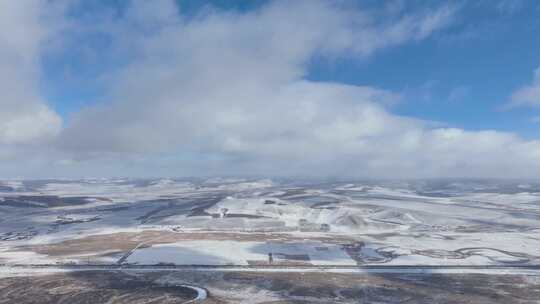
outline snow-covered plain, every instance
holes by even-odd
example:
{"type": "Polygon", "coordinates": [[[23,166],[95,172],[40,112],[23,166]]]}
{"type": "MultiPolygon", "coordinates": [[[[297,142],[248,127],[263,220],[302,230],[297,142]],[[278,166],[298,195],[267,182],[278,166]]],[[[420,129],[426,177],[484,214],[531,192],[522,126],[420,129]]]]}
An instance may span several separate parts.
{"type": "Polygon", "coordinates": [[[538,264],[540,260],[540,183],[519,181],[437,180],[433,181],[292,183],[283,181],[228,179],[193,180],[158,179],[152,180],[110,179],[85,180],[11,181],[0,182],[0,263],[11,264],[99,263],[211,265],[240,265],[268,263],[270,252],[274,263],[326,265],[481,265],[538,264]]]}

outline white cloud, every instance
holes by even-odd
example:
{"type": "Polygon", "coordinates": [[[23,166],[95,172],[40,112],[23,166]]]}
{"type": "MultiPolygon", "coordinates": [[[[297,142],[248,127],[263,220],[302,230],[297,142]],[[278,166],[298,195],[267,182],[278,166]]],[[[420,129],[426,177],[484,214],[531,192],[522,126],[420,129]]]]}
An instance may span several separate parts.
{"type": "MultiPolygon", "coordinates": [[[[11,112],[10,116],[4,115],[5,117],[0,118],[0,143],[13,144],[27,143],[33,141],[40,141],[44,139],[53,137],[59,133],[60,129],[61,120],[58,115],[44,105],[42,104],[35,104],[30,109],[16,113],[11,112]]],[[[7,112],[3,112],[5,115],[7,112]]]]}
{"type": "Polygon", "coordinates": [[[540,106],[540,68],[537,68],[534,73],[534,77],[532,83],[528,85],[522,87],[517,90],[512,94],[510,106],[531,106],[536,107],[540,106]]]}
{"type": "MultiPolygon", "coordinates": [[[[363,12],[347,10],[331,2],[315,1],[273,2],[259,11],[242,14],[213,11],[187,22],[177,15],[173,19],[170,13],[153,14],[152,29],[141,37],[131,28],[144,26],[147,22],[140,15],[137,2],[112,33],[130,38],[131,53],[134,57],[133,63],[109,76],[111,103],[87,109],[75,117],[62,138],[64,147],[82,151],[161,151],[179,147],[193,149],[237,149],[246,144],[246,138],[238,138],[236,132],[255,132],[252,126],[257,125],[256,134],[245,134],[251,140],[264,141],[283,134],[300,137],[306,124],[325,123],[333,118],[324,116],[321,110],[345,109],[363,101],[367,89],[302,82],[309,60],[316,55],[331,57],[344,55],[368,56],[378,49],[412,40],[425,38],[432,32],[447,24],[451,10],[445,7],[430,13],[402,16],[388,22],[378,22],[363,12]],[[342,95],[349,95],[352,90],[363,92],[346,101],[340,100],[342,95]],[[324,94],[333,100],[322,101],[324,94]],[[158,20],[154,16],[166,16],[158,20]]],[[[378,91],[377,103],[397,98],[391,94],[378,91]]],[[[369,89],[372,95],[377,90],[369,89]]]]}
{"type": "MultiPolygon", "coordinates": [[[[519,176],[532,167],[540,168],[540,143],[531,141],[527,142],[512,134],[490,131],[470,132],[459,129],[434,129],[423,121],[392,115],[383,105],[400,97],[392,93],[372,88],[302,80],[312,56],[369,56],[378,49],[425,38],[450,23],[454,11],[446,6],[434,11],[402,16],[383,22],[376,21],[369,14],[343,9],[328,2],[276,2],[256,12],[240,14],[212,11],[191,21],[184,20],[178,15],[160,12],[161,19],[153,19],[154,28],[140,37],[130,29],[136,19],[129,15],[125,18],[130,26],[119,25],[114,32],[131,38],[131,46],[136,45],[133,63],[109,75],[111,103],[88,108],[75,116],[63,135],[61,145],[79,155],[107,153],[129,154],[174,153],[187,160],[177,165],[186,170],[203,172],[268,174],[337,175],[376,177],[449,176],[499,176],[503,172],[509,176],[519,176]]],[[[141,160],[149,167],[154,161],[141,160]]]]}
{"type": "MultiPolygon", "coordinates": [[[[178,13],[172,1],[136,1],[124,16],[101,23],[107,25],[98,27],[78,26],[86,31],[99,31],[114,43],[112,56],[127,58],[128,64],[113,67],[100,79],[107,88],[103,103],[87,107],[72,117],[55,141],[57,152],[46,151],[43,156],[17,165],[1,164],[3,172],[16,172],[20,175],[35,175],[37,171],[70,176],[136,175],[152,176],[165,175],[260,174],[283,175],[381,177],[479,176],[496,177],[527,177],[540,173],[540,142],[524,140],[514,134],[492,131],[470,131],[454,128],[441,128],[420,120],[392,114],[385,105],[401,97],[396,94],[375,88],[305,80],[312,57],[330,58],[345,56],[367,59],[381,49],[427,38],[452,23],[454,10],[449,7],[403,15],[398,14],[382,21],[370,13],[340,6],[342,2],[306,1],[275,1],[256,11],[243,13],[208,9],[200,15],[187,19],[178,13]]],[[[29,104],[28,119],[20,113],[16,131],[3,140],[13,142],[24,138],[26,142],[58,132],[59,124],[38,115],[42,109],[44,117],[56,115],[38,98],[29,104]],[[25,135],[26,121],[42,121],[41,135],[25,135]],[[45,133],[47,126],[56,126],[45,133]]],[[[36,51],[28,56],[35,59],[36,51]]]]}
{"type": "Polygon", "coordinates": [[[0,89],[2,93],[0,99],[0,148],[9,149],[3,145],[24,144],[38,142],[54,136],[60,131],[61,120],[55,112],[51,110],[40,96],[39,87],[39,65],[41,46],[50,34],[50,23],[45,24],[44,6],[46,1],[0,1],[0,89]]]}

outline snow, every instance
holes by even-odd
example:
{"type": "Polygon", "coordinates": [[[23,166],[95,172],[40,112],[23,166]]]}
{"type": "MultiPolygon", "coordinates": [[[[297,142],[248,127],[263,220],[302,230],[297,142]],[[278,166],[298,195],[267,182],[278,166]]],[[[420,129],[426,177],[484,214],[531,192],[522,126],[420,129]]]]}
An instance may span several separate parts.
{"type": "Polygon", "coordinates": [[[15,191],[20,190],[24,188],[24,185],[22,181],[18,180],[3,180],[5,181],[0,181],[0,186],[5,186],[11,188],[15,191]]]}
{"type": "MultiPolygon", "coordinates": [[[[531,264],[540,262],[540,184],[533,182],[509,184],[494,184],[467,181],[451,183],[438,187],[431,187],[428,182],[376,183],[354,183],[311,185],[289,184],[257,179],[215,179],[202,182],[159,179],[144,181],[125,179],[89,179],[76,181],[62,180],[36,183],[20,181],[1,181],[0,185],[7,185],[15,190],[0,193],[0,262],[41,263],[56,262],[54,258],[33,252],[31,246],[57,243],[89,236],[128,232],[136,234],[146,231],[180,231],[194,233],[230,232],[238,236],[226,241],[200,240],[157,245],[136,250],[128,261],[133,263],[232,264],[244,265],[251,261],[267,261],[268,252],[278,253],[274,259],[279,260],[281,255],[308,255],[311,263],[319,265],[347,265],[355,263],[338,245],[321,242],[314,239],[337,237],[364,244],[359,253],[362,263],[397,265],[453,265],[504,264],[508,263],[531,264]],[[38,201],[24,207],[6,201],[19,195],[74,197],[88,197],[88,203],[50,208],[38,201]],[[242,240],[243,233],[263,233],[281,233],[295,239],[281,243],[242,240]],[[228,210],[223,219],[218,216],[224,208],[228,210]],[[429,196],[422,194],[424,190],[437,195],[429,196]],[[327,247],[323,251],[316,247],[327,247]]],[[[64,258],[77,261],[82,256],[64,258]]]]}
{"type": "Polygon", "coordinates": [[[273,253],[275,261],[286,260],[282,255],[309,255],[309,260],[305,261],[317,265],[357,265],[339,246],[333,245],[329,245],[319,242],[301,242],[291,243],[269,242],[214,241],[184,241],[176,243],[155,245],[151,247],[138,249],[127,259],[127,264],[150,264],[169,263],[179,265],[249,265],[248,261],[253,261],[268,262],[268,253],[273,253]]]}
{"type": "Polygon", "coordinates": [[[39,254],[31,251],[12,251],[8,249],[2,248],[0,251],[0,255],[1,259],[8,261],[8,264],[52,264],[56,262],[55,260],[50,258],[46,255],[39,254]]]}

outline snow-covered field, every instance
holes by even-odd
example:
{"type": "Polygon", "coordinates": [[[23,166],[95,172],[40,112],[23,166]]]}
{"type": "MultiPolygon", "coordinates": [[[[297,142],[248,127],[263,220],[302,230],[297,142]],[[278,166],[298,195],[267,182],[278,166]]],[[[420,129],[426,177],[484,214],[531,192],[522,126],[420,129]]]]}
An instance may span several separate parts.
{"type": "Polygon", "coordinates": [[[149,264],[168,263],[180,265],[248,265],[250,261],[268,262],[268,253],[272,253],[273,263],[277,264],[285,260],[290,260],[320,265],[357,265],[350,257],[337,245],[327,246],[320,242],[283,243],[267,242],[218,241],[190,241],[168,244],[162,244],[135,251],[127,260],[128,264],[149,264]]]}
{"type": "Polygon", "coordinates": [[[165,263],[180,264],[239,265],[273,263],[327,265],[361,265],[365,264],[396,265],[479,265],[540,264],[540,183],[531,181],[436,180],[432,181],[295,183],[282,181],[230,179],[190,180],[157,179],[153,180],[106,179],[86,180],[0,181],[0,264],[102,263],[154,264],[165,263]]]}

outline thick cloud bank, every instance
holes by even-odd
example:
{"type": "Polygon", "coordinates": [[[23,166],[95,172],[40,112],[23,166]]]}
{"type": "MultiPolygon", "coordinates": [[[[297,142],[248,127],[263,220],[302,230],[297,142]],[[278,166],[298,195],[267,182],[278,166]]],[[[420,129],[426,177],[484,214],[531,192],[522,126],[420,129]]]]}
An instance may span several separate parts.
{"type": "MultiPolygon", "coordinates": [[[[121,16],[104,17],[103,26],[89,28],[87,24],[78,24],[78,31],[107,36],[112,43],[106,50],[95,50],[122,58],[122,63],[110,68],[101,79],[105,84],[105,101],[85,108],[74,115],[55,138],[56,157],[50,156],[55,170],[71,175],[206,175],[213,174],[282,175],[368,177],[436,177],[457,176],[488,177],[537,177],[540,170],[540,141],[525,141],[514,134],[491,131],[471,131],[442,127],[416,119],[392,114],[388,104],[399,101],[400,95],[376,88],[306,80],[310,63],[315,57],[330,60],[344,56],[367,60],[379,50],[426,39],[451,25],[456,10],[447,6],[411,13],[365,11],[336,2],[314,1],[276,1],[250,12],[221,11],[209,8],[198,15],[187,17],[172,1],[134,1],[121,16]]],[[[60,119],[38,99],[18,94],[0,102],[28,104],[28,110],[17,116],[22,127],[12,135],[0,123],[0,141],[29,140],[58,133],[60,119]],[[36,129],[44,134],[24,133],[25,114],[47,126],[36,129]]]]}
{"type": "Polygon", "coordinates": [[[39,87],[39,58],[41,45],[48,37],[50,28],[42,23],[47,18],[43,14],[45,9],[44,2],[33,1],[0,1],[0,88],[2,93],[0,99],[0,148],[8,149],[7,145],[25,144],[43,141],[54,136],[60,131],[61,119],[45,102],[40,96],[39,87]]]}

